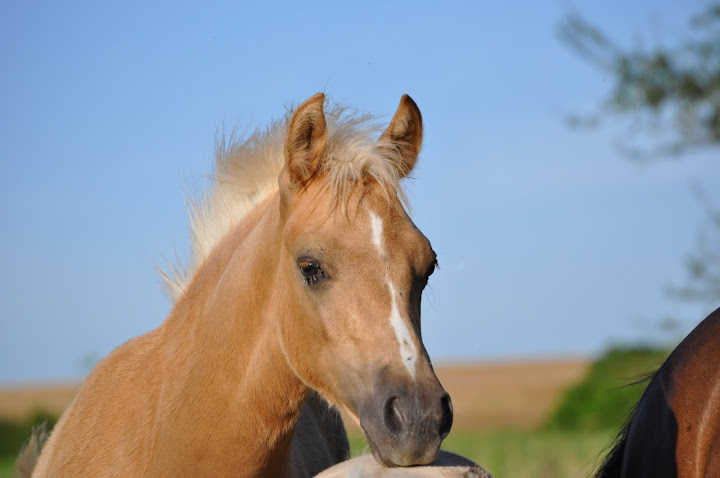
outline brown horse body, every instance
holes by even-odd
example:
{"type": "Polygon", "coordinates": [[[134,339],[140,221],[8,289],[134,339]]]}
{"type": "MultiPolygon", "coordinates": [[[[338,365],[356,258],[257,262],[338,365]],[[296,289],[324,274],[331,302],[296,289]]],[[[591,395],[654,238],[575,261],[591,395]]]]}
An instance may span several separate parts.
{"type": "Polygon", "coordinates": [[[596,478],[631,477],[677,478],[720,477],[720,308],[701,322],[678,346],[654,375],[638,404],[632,418],[597,474],[596,478]]]}
{"type": "MultiPolygon", "coordinates": [[[[265,231],[258,227],[263,210],[272,204],[268,200],[228,237],[228,247],[222,247],[208,259],[206,267],[211,277],[200,274],[186,295],[180,299],[162,326],[119,347],[98,365],[87,378],[76,398],[55,428],[33,476],[146,476],[150,477],[205,476],[283,476],[288,474],[294,426],[307,394],[307,388],[287,366],[275,334],[263,327],[262,305],[271,299],[257,296],[258,288],[242,288],[242,278],[257,276],[267,265],[263,247],[253,254],[256,262],[221,286],[213,285],[231,261],[241,258],[233,250],[243,251],[242,244],[266,240],[265,231]],[[242,343],[229,341],[227,337],[242,337],[242,343]],[[228,319],[239,314],[243,315],[241,320],[228,319]],[[254,315],[241,313],[255,309],[254,315]]],[[[323,468],[345,457],[327,456],[323,468]]],[[[294,471],[305,467],[300,461],[292,465],[294,471]]],[[[318,450],[325,443],[318,440],[318,450]]]]}
{"type": "MultiPolygon", "coordinates": [[[[311,476],[347,457],[347,439],[336,412],[327,408],[326,401],[343,410],[364,428],[375,457],[385,465],[415,465],[433,462],[452,421],[451,405],[432,369],[420,337],[420,295],[434,267],[435,256],[427,240],[411,222],[398,198],[398,181],[412,169],[419,151],[422,132],[420,112],[406,96],[381,139],[369,141],[367,130],[333,117],[327,127],[320,93],[301,105],[281,132],[283,154],[275,175],[277,186],[265,196],[252,191],[245,199],[252,205],[237,221],[222,219],[227,224],[199,257],[186,283],[176,284],[176,303],[162,326],[117,348],[94,369],[52,433],[32,477],[77,476],[167,477],[186,476],[311,476]]],[[[227,157],[219,169],[212,203],[228,199],[224,184],[232,179],[227,157]]],[[[208,218],[231,207],[226,201],[196,222],[209,231],[208,218]]],[[[272,149],[261,137],[255,150],[272,149]]]]}

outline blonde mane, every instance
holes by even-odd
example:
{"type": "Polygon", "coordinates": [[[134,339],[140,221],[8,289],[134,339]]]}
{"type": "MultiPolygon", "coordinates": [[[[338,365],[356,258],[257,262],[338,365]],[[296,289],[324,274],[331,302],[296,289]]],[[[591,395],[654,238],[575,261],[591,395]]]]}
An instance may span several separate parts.
{"type": "MultiPolygon", "coordinates": [[[[257,129],[247,137],[236,137],[235,133],[220,135],[216,142],[216,158],[213,177],[206,189],[190,199],[187,206],[191,244],[191,256],[185,265],[167,263],[167,270],[160,272],[166,290],[173,300],[177,300],[185,291],[198,268],[224,236],[254,207],[278,190],[278,178],[285,164],[285,138],[293,110],[287,112],[284,118],[273,122],[265,129],[257,129]]],[[[398,194],[404,201],[405,195],[399,185],[398,165],[400,161],[399,145],[377,138],[383,129],[372,115],[363,114],[339,105],[335,105],[325,114],[327,127],[327,154],[319,177],[325,178],[327,190],[339,201],[346,199],[356,183],[365,177],[373,177],[387,193],[398,194]]]]}

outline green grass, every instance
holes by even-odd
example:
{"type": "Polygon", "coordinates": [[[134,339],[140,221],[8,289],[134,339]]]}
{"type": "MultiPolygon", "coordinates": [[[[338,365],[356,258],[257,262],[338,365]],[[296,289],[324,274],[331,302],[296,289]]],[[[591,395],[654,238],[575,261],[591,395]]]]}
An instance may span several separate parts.
{"type": "Polygon", "coordinates": [[[15,478],[15,473],[14,468],[15,458],[14,456],[0,456],[0,478],[15,478]]]}
{"type": "MultiPolygon", "coordinates": [[[[458,430],[451,433],[444,442],[442,448],[469,458],[481,465],[497,478],[505,477],[522,478],[575,478],[587,476],[593,471],[598,458],[610,441],[614,431],[610,430],[587,432],[540,430],[531,431],[509,430],[485,431],[472,431],[458,430]]],[[[350,434],[352,457],[369,452],[366,442],[361,435],[350,434]]]]}
{"type": "Polygon", "coordinates": [[[443,444],[443,448],[467,457],[481,465],[497,477],[551,477],[555,478],[570,477],[575,478],[589,475],[593,471],[596,459],[608,443],[613,433],[612,431],[590,432],[520,431],[468,432],[459,431],[450,435],[443,444]]]}

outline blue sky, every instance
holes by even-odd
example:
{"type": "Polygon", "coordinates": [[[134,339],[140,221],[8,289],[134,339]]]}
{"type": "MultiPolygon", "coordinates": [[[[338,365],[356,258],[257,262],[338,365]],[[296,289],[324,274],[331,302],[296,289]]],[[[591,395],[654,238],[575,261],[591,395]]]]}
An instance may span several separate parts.
{"type": "Polygon", "coordinates": [[[612,86],[612,79],[579,58],[558,39],[557,26],[570,10],[581,13],[627,45],[661,46],[682,39],[687,17],[705,4],[698,1],[642,1],[612,2],[289,2],[285,3],[87,2],[3,2],[0,6],[0,165],[0,305],[0,383],[73,379],[84,375],[84,357],[102,356],[127,339],[160,325],[170,307],[153,268],[165,258],[188,254],[183,188],[210,171],[215,133],[224,127],[260,127],[319,90],[333,100],[390,118],[402,93],[410,93],[424,113],[425,141],[420,163],[409,186],[414,220],[432,242],[441,263],[423,302],[423,336],[435,361],[482,360],[596,354],[610,342],[657,338],[654,323],[670,315],[680,320],[686,333],[714,304],[682,304],[667,297],[663,288],[684,278],[683,260],[703,225],[703,213],[689,187],[695,181],[711,192],[720,177],[720,163],[709,153],[643,167],[623,159],[614,144],[624,130],[612,122],[600,130],[574,131],[565,121],[569,114],[595,112],[612,86]]]}

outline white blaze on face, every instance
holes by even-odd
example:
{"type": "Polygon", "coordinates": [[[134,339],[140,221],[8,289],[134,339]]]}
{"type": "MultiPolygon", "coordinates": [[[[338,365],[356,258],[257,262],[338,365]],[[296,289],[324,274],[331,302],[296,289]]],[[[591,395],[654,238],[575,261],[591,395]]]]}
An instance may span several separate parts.
{"type": "MultiPolygon", "coordinates": [[[[397,301],[397,297],[395,288],[390,279],[389,274],[386,269],[386,281],[389,291],[391,299],[389,319],[398,341],[400,355],[413,380],[415,379],[415,365],[417,357],[417,350],[410,332],[400,313],[397,301]]],[[[372,237],[373,243],[377,248],[381,256],[385,254],[383,243],[383,223],[382,219],[371,211],[369,211],[372,231],[372,237]]]]}
{"type": "Polygon", "coordinates": [[[382,219],[371,211],[369,211],[371,221],[372,233],[372,239],[374,244],[378,249],[381,255],[384,254],[383,241],[382,239],[383,235],[383,223],[382,219]]]}
{"type": "Polygon", "coordinates": [[[388,279],[388,285],[391,297],[391,308],[390,321],[396,335],[400,348],[400,354],[405,365],[410,373],[414,381],[415,378],[415,366],[417,355],[417,351],[410,332],[407,327],[400,314],[396,298],[396,293],[392,284],[388,279]]]}

